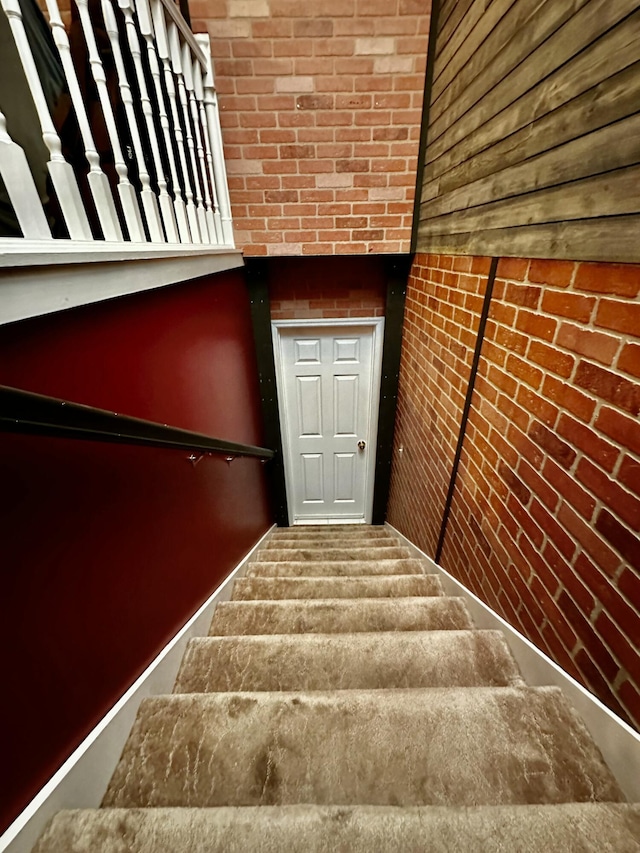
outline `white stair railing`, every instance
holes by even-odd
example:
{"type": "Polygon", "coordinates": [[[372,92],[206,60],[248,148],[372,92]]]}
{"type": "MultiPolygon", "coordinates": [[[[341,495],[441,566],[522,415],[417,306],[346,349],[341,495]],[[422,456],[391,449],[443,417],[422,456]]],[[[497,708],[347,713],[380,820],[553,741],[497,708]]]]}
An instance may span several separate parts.
{"type": "Polygon", "coordinates": [[[78,240],[91,240],[92,234],[73,169],[62,154],[62,144],[52,118],[48,102],[39,77],[37,68],[26,32],[21,9],[18,0],[1,0],[1,5],[8,19],[21,63],[32,95],[41,129],[43,140],[50,153],[50,158],[47,168],[71,238],[78,240]]]}
{"type": "MultiPolygon", "coordinates": [[[[0,247],[24,239],[32,246],[40,240],[52,247],[52,235],[68,232],[70,243],[103,240],[109,243],[195,244],[199,247],[235,247],[208,35],[193,35],[172,0],[72,0],[83,35],[83,41],[69,38],[56,0],[45,0],[57,55],[37,63],[33,51],[48,49],[30,45],[19,0],[0,0],[33,101],[42,138],[49,154],[47,193],[35,178],[38,163],[30,162],[30,150],[12,130],[17,104],[0,113],[0,174],[4,188],[0,213],[14,216],[17,225],[9,233],[22,233],[22,238],[0,234],[0,247]],[[82,160],[65,138],[66,129],[37,70],[55,61],[66,83],[67,95],[81,141],[82,160]],[[84,67],[88,67],[97,102],[85,82],[84,67]],[[100,52],[111,47],[110,56],[100,52]],[[57,227],[61,217],[65,228],[57,227]]],[[[0,55],[0,73],[7,58],[0,55]]]]}

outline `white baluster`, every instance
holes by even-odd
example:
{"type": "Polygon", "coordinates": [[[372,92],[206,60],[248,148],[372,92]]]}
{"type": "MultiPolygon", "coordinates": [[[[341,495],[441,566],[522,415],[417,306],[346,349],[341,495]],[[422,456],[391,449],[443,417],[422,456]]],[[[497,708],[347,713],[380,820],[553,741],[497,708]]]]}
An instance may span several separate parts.
{"type": "Polygon", "coordinates": [[[106,76],[98,50],[88,7],[88,0],[75,0],[77,6],[88,51],[90,67],[98,94],[114,158],[115,169],[119,179],[118,186],[118,194],[121,202],[130,240],[134,242],[147,242],[142,221],[136,192],[128,177],[128,172],[121,147],[116,123],[106,81],[106,76]]]}
{"type": "Polygon", "coordinates": [[[150,236],[152,242],[165,242],[158,207],[157,198],[151,187],[150,178],[143,147],[141,141],[135,112],[133,104],[133,97],[127,76],[121,49],[115,14],[110,0],[101,0],[102,11],[108,36],[111,44],[121,96],[124,106],[138,167],[138,173],[142,187],[141,198],[150,236]]]}
{"type": "Polygon", "coordinates": [[[174,22],[169,22],[169,38],[172,66],[177,78],[179,98],[184,120],[186,138],[189,154],[196,201],[197,220],[196,229],[190,219],[193,241],[200,243],[207,241],[207,229],[205,212],[203,205],[196,160],[194,139],[191,130],[187,96],[182,65],[181,51],[178,30],[174,22]]]}
{"type": "Polygon", "coordinates": [[[204,241],[213,244],[217,242],[216,238],[214,218],[209,187],[205,154],[203,145],[198,106],[195,96],[193,73],[193,60],[190,47],[185,41],[182,46],[182,64],[190,111],[194,129],[196,149],[203,190],[206,230],[209,239],[204,241]]]}
{"type": "Polygon", "coordinates": [[[180,165],[184,181],[184,190],[187,201],[185,206],[180,190],[181,186],[177,173],[177,167],[173,158],[173,148],[170,149],[173,166],[176,170],[174,179],[176,200],[175,201],[178,226],[182,242],[188,243],[193,242],[189,225],[193,223],[197,229],[197,214],[190,185],[186,156],[186,148],[178,113],[175,84],[170,61],[167,26],[164,10],[160,0],[152,0],[153,20],[158,51],[162,62],[165,84],[168,96],[177,148],[180,159],[180,165]]]}
{"type": "Polygon", "coordinates": [[[47,165],[53,186],[71,239],[80,240],[92,240],[93,238],[73,169],[62,154],[61,141],[55,128],[40,80],[27,37],[18,0],[1,0],[2,7],[7,15],[23,69],[28,82],[42,131],[42,138],[50,154],[50,159],[47,165]]]}
{"type": "Polygon", "coordinates": [[[208,126],[212,151],[216,188],[224,239],[224,245],[234,247],[233,229],[231,211],[219,118],[217,96],[215,89],[213,66],[211,59],[209,37],[205,34],[195,36],[207,59],[207,68],[204,83],[204,99],[208,121],[208,126]]]}
{"type": "Polygon", "coordinates": [[[108,179],[100,165],[100,158],[96,148],[71,54],[69,41],[56,0],[46,0],[47,9],[54,39],[64,71],[85,149],[85,155],[90,167],[87,178],[105,240],[114,241],[123,241],[123,236],[108,179]]]}
{"type": "MultiPolygon", "coordinates": [[[[172,179],[174,198],[173,203],[175,219],[177,223],[177,233],[174,226],[174,237],[171,241],[191,242],[186,215],[186,210],[179,180],[166,102],[165,94],[162,88],[160,70],[158,58],[159,49],[154,38],[154,25],[151,19],[151,11],[148,0],[135,0],[139,28],[146,44],[149,65],[153,81],[160,124],[162,131],[172,179]]],[[[158,44],[162,38],[166,46],[166,33],[156,34],[158,44]]],[[[160,14],[165,15],[158,0],[154,0],[155,4],[160,7],[160,14]]]]}
{"type": "Polygon", "coordinates": [[[143,68],[139,37],[133,18],[133,5],[131,0],[117,0],[124,15],[128,43],[133,62],[140,95],[142,108],[152,153],[159,191],[159,204],[165,231],[168,242],[178,242],[178,236],[172,200],[167,190],[167,183],[159,147],[154,119],[154,109],[148,92],[145,75],[143,68]]]}
{"type": "Polygon", "coordinates": [[[22,148],[12,140],[7,131],[5,115],[0,111],[0,173],[24,238],[36,240],[53,240],[43,209],[41,200],[25,154],[22,148]]]}
{"type": "Polygon", "coordinates": [[[215,243],[220,244],[224,243],[215,182],[215,176],[206,111],[204,101],[202,68],[198,59],[194,57],[193,64],[193,73],[195,97],[197,101],[205,148],[208,175],[212,193],[213,217],[213,227],[215,231],[215,243]]]}

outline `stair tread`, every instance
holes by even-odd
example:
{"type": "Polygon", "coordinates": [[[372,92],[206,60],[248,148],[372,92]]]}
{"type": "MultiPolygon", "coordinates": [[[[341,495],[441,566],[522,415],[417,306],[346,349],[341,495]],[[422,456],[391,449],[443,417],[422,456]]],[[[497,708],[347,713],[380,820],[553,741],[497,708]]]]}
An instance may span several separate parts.
{"type": "Polygon", "coordinates": [[[313,560],[336,561],[349,561],[411,558],[412,554],[409,548],[402,546],[390,546],[370,548],[353,548],[346,546],[342,548],[325,547],[321,548],[262,548],[253,556],[253,562],[268,561],[286,561],[290,560],[299,561],[313,560]]]}
{"type": "Polygon", "coordinates": [[[524,683],[501,631],[466,631],[386,632],[315,635],[272,635],[196,638],[189,643],[174,688],[174,693],[225,691],[271,691],[480,686],[506,686],[524,683]]]}
{"type": "Polygon", "coordinates": [[[445,594],[439,575],[431,575],[405,575],[350,577],[302,577],[278,578],[246,577],[237,579],[234,583],[232,600],[330,598],[430,596],[445,594]]]}
{"type": "Polygon", "coordinates": [[[486,805],[625,800],[585,727],[557,688],[535,687],[355,690],[328,692],[183,694],[145,699],[103,801],[103,806],[114,807],[318,804],[346,805],[486,805]]]}
{"type": "Polygon", "coordinates": [[[279,538],[275,540],[270,540],[260,547],[260,551],[282,549],[340,549],[358,549],[367,548],[375,551],[380,548],[401,547],[397,539],[390,537],[361,538],[332,536],[297,539],[279,538]]]}
{"type": "Polygon", "coordinates": [[[217,604],[208,635],[307,633],[338,633],[368,631],[391,631],[469,629],[474,626],[463,599],[444,596],[438,597],[422,597],[386,598],[230,601],[217,604]]]}
{"type": "Polygon", "coordinates": [[[503,806],[463,808],[429,807],[314,806],[309,805],[195,809],[93,809],[59,812],[32,853],[124,853],[123,838],[127,853],[243,853],[250,851],[273,853],[368,853],[377,849],[392,853],[476,853],[565,853],[570,850],[585,853],[631,853],[640,849],[640,805],[603,803],[553,805],[503,806]]]}
{"type": "Polygon", "coordinates": [[[271,561],[262,561],[251,563],[246,572],[246,577],[270,577],[333,576],[337,577],[395,575],[411,574],[415,575],[424,574],[425,562],[414,558],[398,558],[400,559],[370,560],[326,560],[290,561],[280,562],[275,560],[271,561]]]}

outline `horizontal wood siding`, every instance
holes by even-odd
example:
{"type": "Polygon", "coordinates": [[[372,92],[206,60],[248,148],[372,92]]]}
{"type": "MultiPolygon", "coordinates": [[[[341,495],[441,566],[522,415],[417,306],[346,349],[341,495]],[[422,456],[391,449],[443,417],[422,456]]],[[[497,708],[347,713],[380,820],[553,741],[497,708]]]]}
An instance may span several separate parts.
{"type": "Polygon", "coordinates": [[[628,261],[640,261],[640,241],[634,238],[640,226],[640,1],[628,0],[445,0],[441,7],[428,112],[427,144],[421,187],[417,250],[423,252],[628,261]]]}

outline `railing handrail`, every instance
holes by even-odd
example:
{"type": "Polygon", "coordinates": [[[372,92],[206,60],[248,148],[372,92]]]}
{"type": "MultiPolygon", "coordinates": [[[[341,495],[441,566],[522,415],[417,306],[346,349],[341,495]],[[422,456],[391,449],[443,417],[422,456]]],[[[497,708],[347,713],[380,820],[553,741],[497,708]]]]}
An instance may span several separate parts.
{"type": "Polygon", "coordinates": [[[203,454],[220,453],[233,457],[253,457],[265,460],[273,458],[275,452],[267,448],[228,441],[172,426],[116,413],[93,407],[6,386],[0,386],[0,432],[74,439],[181,450],[203,454]]]}

